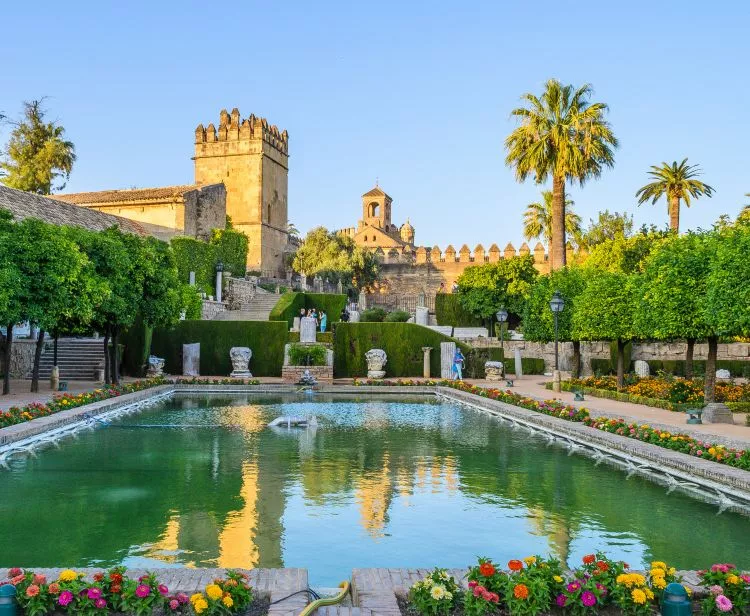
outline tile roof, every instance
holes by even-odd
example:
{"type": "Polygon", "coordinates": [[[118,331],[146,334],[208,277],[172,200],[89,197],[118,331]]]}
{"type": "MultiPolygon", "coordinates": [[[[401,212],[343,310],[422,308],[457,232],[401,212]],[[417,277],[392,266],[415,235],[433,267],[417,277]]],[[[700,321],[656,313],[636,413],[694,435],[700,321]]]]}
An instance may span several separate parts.
{"type": "Polygon", "coordinates": [[[383,196],[390,198],[384,191],[377,186],[372,189],[366,193],[362,195],[362,197],[366,197],[383,196]]]}
{"type": "Polygon", "coordinates": [[[198,185],[177,185],[164,187],[120,190],[111,190],[77,193],[51,195],[51,198],[69,203],[80,204],[92,204],[149,200],[157,200],[172,199],[180,197],[186,192],[198,188],[198,185]]]}
{"type": "Polygon", "coordinates": [[[36,194],[10,188],[6,186],[0,185],[0,208],[10,211],[16,220],[22,220],[26,218],[36,218],[55,225],[69,225],[81,227],[96,231],[104,230],[113,226],[117,226],[123,231],[139,235],[157,235],[155,228],[150,225],[146,226],[134,221],[70,204],[36,194]]]}

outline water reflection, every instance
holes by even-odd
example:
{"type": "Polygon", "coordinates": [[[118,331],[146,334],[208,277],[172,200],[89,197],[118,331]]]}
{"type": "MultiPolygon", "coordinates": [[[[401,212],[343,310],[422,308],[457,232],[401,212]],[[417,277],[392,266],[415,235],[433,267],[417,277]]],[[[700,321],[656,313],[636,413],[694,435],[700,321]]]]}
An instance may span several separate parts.
{"type": "Polygon", "coordinates": [[[750,545],[749,520],[731,512],[716,516],[716,509],[636,477],[626,481],[623,473],[546,445],[544,440],[507,427],[486,416],[448,404],[412,399],[373,398],[360,401],[319,397],[319,405],[303,398],[245,397],[180,398],[64,444],[60,450],[46,450],[35,459],[14,459],[11,471],[0,474],[5,497],[0,502],[0,535],[4,545],[1,565],[54,566],[106,566],[122,562],[132,566],[309,567],[314,583],[333,584],[357,566],[463,566],[482,553],[502,560],[534,553],[550,553],[572,563],[597,546],[636,565],[655,557],[667,557],[680,567],[699,568],[729,555],[740,564],[750,545]],[[320,420],[319,430],[268,430],[265,424],[279,414],[306,415],[314,413],[320,420]]]}

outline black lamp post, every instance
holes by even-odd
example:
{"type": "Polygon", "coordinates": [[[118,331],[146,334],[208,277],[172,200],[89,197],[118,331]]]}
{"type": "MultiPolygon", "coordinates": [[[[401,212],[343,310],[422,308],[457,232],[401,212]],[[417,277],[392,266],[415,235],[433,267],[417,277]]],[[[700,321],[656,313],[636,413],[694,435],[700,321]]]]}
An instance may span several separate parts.
{"type": "Polygon", "coordinates": [[[504,359],[504,337],[503,333],[504,325],[508,317],[508,311],[502,306],[496,313],[496,317],[500,325],[501,351],[504,359]]]}
{"type": "Polygon", "coordinates": [[[555,291],[550,302],[550,307],[553,313],[554,317],[555,354],[555,370],[558,371],[558,314],[564,310],[564,301],[562,296],[559,291],[555,291]]]}

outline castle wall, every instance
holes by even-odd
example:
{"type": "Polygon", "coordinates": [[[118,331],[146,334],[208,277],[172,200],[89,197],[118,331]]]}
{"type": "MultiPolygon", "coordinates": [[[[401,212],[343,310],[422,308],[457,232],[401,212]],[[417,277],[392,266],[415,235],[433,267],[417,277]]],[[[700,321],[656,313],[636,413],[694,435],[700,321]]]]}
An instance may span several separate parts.
{"type": "Polygon", "coordinates": [[[162,226],[178,230],[184,230],[185,213],[183,200],[157,203],[152,201],[114,203],[103,205],[85,205],[90,209],[140,222],[162,226]]]}
{"type": "Polygon", "coordinates": [[[226,190],[223,184],[214,184],[186,192],[183,196],[184,202],[184,234],[206,241],[210,239],[212,230],[216,228],[223,229],[226,223],[226,190]]]}

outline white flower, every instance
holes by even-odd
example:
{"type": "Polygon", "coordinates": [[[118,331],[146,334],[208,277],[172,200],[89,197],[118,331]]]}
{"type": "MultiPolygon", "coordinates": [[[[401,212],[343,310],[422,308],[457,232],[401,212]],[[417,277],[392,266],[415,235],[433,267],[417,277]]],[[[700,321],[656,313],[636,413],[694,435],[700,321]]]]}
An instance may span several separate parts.
{"type": "Polygon", "coordinates": [[[446,594],[445,588],[440,585],[434,585],[431,591],[431,597],[436,600],[440,600],[444,598],[446,594]]]}
{"type": "Polygon", "coordinates": [[[429,588],[433,586],[434,585],[434,581],[429,577],[426,577],[423,581],[424,586],[427,588],[429,588]]]}
{"type": "Polygon", "coordinates": [[[441,579],[446,581],[449,580],[449,576],[446,571],[441,571],[440,574],[441,579]]]}
{"type": "Polygon", "coordinates": [[[447,591],[445,592],[445,596],[444,598],[448,601],[452,600],[453,596],[453,595],[451,592],[447,591]]]}

